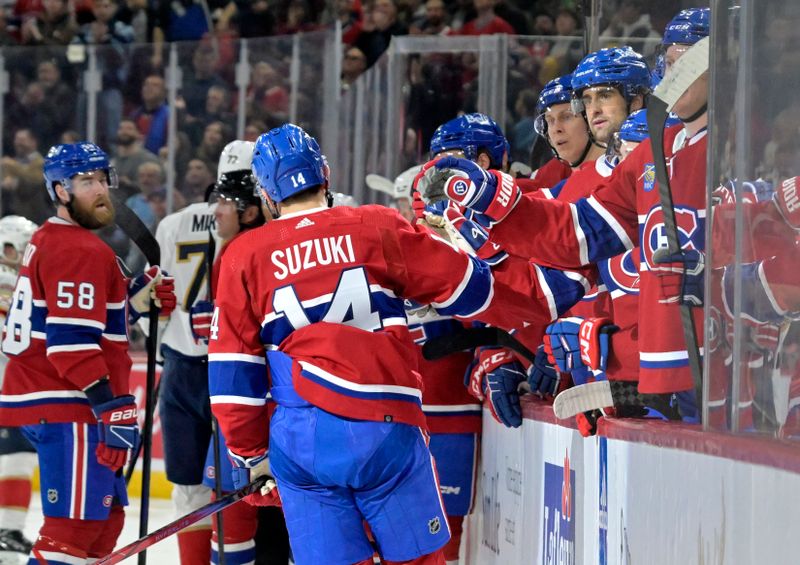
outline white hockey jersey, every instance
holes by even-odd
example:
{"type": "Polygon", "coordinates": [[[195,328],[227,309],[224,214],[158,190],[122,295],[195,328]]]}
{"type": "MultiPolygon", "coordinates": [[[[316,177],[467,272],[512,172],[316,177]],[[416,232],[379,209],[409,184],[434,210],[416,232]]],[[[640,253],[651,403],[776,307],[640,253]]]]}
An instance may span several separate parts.
{"type": "Polygon", "coordinates": [[[222,244],[216,233],[214,211],[217,204],[195,203],[164,218],[160,223],[156,231],[156,237],[161,249],[161,267],[175,279],[175,292],[178,304],[161,332],[161,343],[186,356],[205,356],[208,352],[207,344],[196,344],[191,332],[189,313],[191,306],[199,300],[208,300],[208,266],[214,261],[208,259],[208,234],[210,230],[216,241],[216,252],[222,244]]]}

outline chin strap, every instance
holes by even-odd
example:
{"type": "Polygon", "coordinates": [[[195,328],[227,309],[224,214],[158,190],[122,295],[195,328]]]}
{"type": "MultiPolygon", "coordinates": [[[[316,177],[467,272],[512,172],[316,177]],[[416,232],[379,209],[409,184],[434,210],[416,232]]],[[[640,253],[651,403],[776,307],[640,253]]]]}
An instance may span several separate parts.
{"type": "Polygon", "coordinates": [[[573,168],[577,167],[584,162],[585,159],[593,144],[596,144],[592,135],[589,132],[589,140],[586,145],[580,157],[574,162],[567,163],[573,168]]]}
{"type": "Polygon", "coordinates": [[[690,116],[685,118],[681,116],[677,116],[684,124],[693,122],[699,118],[707,112],[707,103],[703,104],[699,110],[690,116]]]}

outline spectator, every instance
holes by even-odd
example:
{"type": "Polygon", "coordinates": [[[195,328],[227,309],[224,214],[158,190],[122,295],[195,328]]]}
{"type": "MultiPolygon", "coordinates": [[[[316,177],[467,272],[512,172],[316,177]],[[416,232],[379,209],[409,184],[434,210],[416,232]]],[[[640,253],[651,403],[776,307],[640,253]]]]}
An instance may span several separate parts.
{"type": "Polygon", "coordinates": [[[494,10],[497,15],[511,25],[515,34],[522,35],[530,35],[530,24],[527,13],[520,10],[507,0],[497,0],[494,10]]]}
{"type": "Polygon", "coordinates": [[[165,190],[165,184],[164,171],[159,163],[149,162],[143,162],[137,170],[137,180],[139,192],[130,197],[126,200],[126,204],[145,224],[149,229],[154,230],[156,219],[147,200],[148,196],[158,190],[165,190]]]}
{"type": "Polygon", "coordinates": [[[44,193],[41,189],[42,181],[42,169],[44,161],[38,150],[38,144],[35,134],[29,129],[23,128],[16,131],[13,142],[14,152],[14,157],[2,157],[2,172],[3,176],[1,186],[4,205],[2,214],[14,213],[25,217],[38,224],[46,220],[52,213],[52,206],[42,197],[44,193]]]}
{"type": "Polygon", "coordinates": [[[388,47],[393,35],[407,35],[407,27],[397,21],[397,9],[393,0],[375,0],[372,10],[367,15],[364,22],[363,31],[354,44],[367,56],[368,66],[372,65],[388,47]]]}
{"type": "Polygon", "coordinates": [[[181,190],[182,195],[188,203],[204,202],[206,190],[210,184],[214,183],[216,175],[215,169],[208,163],[198,158],[189,161],[181,190]]]}
{"type": "Polygon", "coordinates": [[[425,7],[425,14],[424,18],[416,20],[410,27],[409,33],[413,35],[445,35],[449,33],[450,29],[448,24],[449,18],[446,6],[443,0],[427,0],[425,7]]]}
{"type": "Polygon", "coordinates": [[[208,124],[205,128],[201,142],[195,153],[195,157],[204,161],[212,168],[215,166],[224,147],[230,140],[231,135],[225,124],[219,121],[215,121],[208,124]]]}
{"type": "Polygon", "coordinates": [[[613,43],[616,44],[629,44],[633,49],[647,57],[654,52],[661,36],[653,28],[649,14],[642,13],[643,5],[642,0],[623,0],[619,8],[614,12],[608,26],[601,34],[602,39],[611,37],[624,38],[613,43]],[[645,38],[654,40],[649,42],[640,40],[645,38]],[[641,39],[635,42],[631,39],[641,39]]]}
{"type": "Polygon", "coordinates": [[[540,77],[540,82],[545,83],[555,77],[574,69],[583,57],[583,39],[574,36],[579,35],[580,23],[575,12],[567,9],[561,9],[558,14],[555,21],[557,38],[548,54],[554,59],[555,65],[550,71],[553,76],[546,76],[540,77]]]}
{"type": "Polygon", "coordinates": [[[146,149],[155,154],[166,144],[169,108],[166,102],[166,89],[163,77],[156,75],[150,75],[145,80],[141,88],[142,106],[133,112],[131,116],[145,140],[144,145],[146,149]]]}
{"type": "Polygon", "coordinates": [[[555,34],[555,21],[552,15],[546,12],[540,12],[535,15],[533,19],[532,34],[546,36],[555,34]]]}
{"type": "Polygon", "coordinates": [[[343,88],[349,87],[366,69],[367,65],[367,61],[366,57],[362,51],[356,47],[349,47],[346,50],[342,63],[342,84],[343,88]]]}
{"type": "Polygon", "coordinates": [[[115,17],[118,20],[131,27],[134,32],[134,43],[144,43],[150,40],[148,31],[149,26],[147,14],[147,0],[124,0],[119,7],[115,17]]]}
{"type": "Polygon", "coordinates": [[[205,8],[203,0],[155,0],[155,9],[151,13],[154,18],[153,23],[153,42],[159,44],[164,42],[185,41],[197,41],[210,31],[208,15],[205,8]]]}
{"type": "Polygon", "coordinates": [[[267,132],[267,127],[265,123],[259,120],[255,120],[247,123],[244,132],[244,140],[247,141],[255,142],[258,137],[263,133],[267,132]]]}
{"type": "MultiPolygon", "coordinates": [[[[174,164],[175,178],[177,179],[182,178],[185,173],[189,161],[193,156],[195,149],[186,133],[179,131],[177,133],[174,164]]],[[[160,161],[165,169],[169,167],[169,147],[166,145],[159,150],[158,156],[160,161]]]]}
{"type": "Polygon", "coordinates": [[[274,34],[276,24],[275,15],[271,12],[268,0],[234,0],[235,8],[235,17],[240,37],[247,38],[267,36],[274,34]]]}
{"type": "Polygon", "coordinates": [[[7,13],[7,9],[4,7],[0,7],[0,46],[12,46],[17,44],[17,40],[14,34],[8,30],[7,13]]]}
{"type": "Polygon", "coordinates": [[[515,34],[514,28],[505,20],[496,14],[494,10],[497,0],[474,0],[474,6],[478,16],[468,22],[457,32],[462,35],[489,35],[498,33],[515,34]]]}
{"type": "Polygon", "coordinates": [[[221,85],[216,85],[209,88],[207,94],[203,111],[196,119],[187,124],[184,121],[184,127],[193,145],[197,145],[201,142],[205,129],[211,122],[234,123],[235,119],[234,115],[230,111],[230,98],[229,93],[226,87],[221,85]]]}
{"type": "Polygon", "coordinates": [[[61,133],[74,127],[77,107],[75,91],[63,81],[60,68],[54,60],[44,60],[37,65],[37,82],[42,86],[44,99],[39,109],[44,115],[47,125],[46,129],[37,132],[46,147],[56,143],[61,133]]]}
{"type": "Polygon", "coordinates": [[[83,136],[74,130],[70,129],[62,132],[59,138],[58,143],[62,144],[66,144],[77,143],[83,140],[85,136],[83,136]]]}
{"type": "Polygon", "coordinates": [[[83,25],[80,32],[72,43],[104,45],[103,49],[97,50],[98,66],[101,72],[102,88],[99,94],[99,111],[98,120],[101,125],[100,138],[104,145],[114,139],[123,110],[123,100],[122,91],[127,67],[126,62],[127,50],[123,47],[134,40],[134,29],[117,18],[118,6],[117,0],[94,0],[93,13],[95,18],[93,22],[83,25]]]}
{"type": "Polygon", "coordinates": [[[332,8],[336,11],[331,14],[327,13],[323,15],[323,22],[327,24],[331,24],[338,19],[342,27],[342,40],[345,45],[352,45],[361,33],[363,23],[362,18],[362,4],[360,0],[337,0],[328,4],[329,10],[332,8]]]}
{"type": "Polygon", "coordinates": [[[201,42],[194,51],[192,58],[192,67],[184,77],[181,91],[187,113],[194,118],[201,115],[205,106],[208,90],[213,86],[225,86],[225,82],[216,72],[218,60],[218,53],[212,44],[208,42],[201,42]]]}
{"type": "Polygon", "coordinates": [[[21,29],[22,43],[28,45],[66,45],[71,42],[77,31],[77,25],[73,17],[69,12],[67,0],[43,0],[43,11],[34,17],[24,19],[21,29]]]}
{"type": "MultiPolygon", "coordinates": [[[[158,190],[147,196],[147,201],[156,220],[156,228],[160,222],[167,214],[167,203],[166,198],[167,194],[165,189],[158,190]]],[[[175,205],[173,208],[178,209],[183,207],[183,205],[179,206],[175,205]]],[[[176,192],[176,196],[180,196],[180,194],[176,192]]]]}
{"type": "Polygon", "coordinates": [[[513,160],[527,162],[531,150],[537,134],[534,128],[534,123],[536,114],[537,96],[533,90],[526,89],[521,91],[517,97],[515,104],[515,111],[517,119],[512,131],[510,142],[511,143],[513,160]]]}
{"type": "Polygon", "coordinates": [[[142,137],[134,121],[129,119],[122,119],[119,124],[116,137],[116,151],[113,160],[120,182],[131,183],[137,179],[137,173],[141,165],[146,162],[159,163],[157,156],[142,146],[142,137]]]}
{"type": "Polygon", "coordinates": [[[318,27],[311,15],[309,6],[306,0],[290,0],[287,7],[285,21],[279,24],[277,30],[277,35],[285,35],[303,32],[312,31],[318,27]]]}
{"type": "Polygon", "coordinates": [[[276,127],[285,122],[288,115],[289,105],[289,94],[284,85],[284,79],[270,64],[264,61],[260,61],[253,66],[250,83],[246,97],[247,103],[247,119],[258,119],[264,121],[269,126],[276,127]]]}

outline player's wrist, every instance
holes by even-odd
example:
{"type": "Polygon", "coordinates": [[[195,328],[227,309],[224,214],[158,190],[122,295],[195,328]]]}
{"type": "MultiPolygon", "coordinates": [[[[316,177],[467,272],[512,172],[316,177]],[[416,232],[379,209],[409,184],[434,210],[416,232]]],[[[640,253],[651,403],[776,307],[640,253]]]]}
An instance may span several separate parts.
{"type": "Polygon", "coordinates": [[[82,390],[86,395],[90,404],[93,408],[101,405],[113,400],[114,396],[108,377],[104,376],[82,390]]]}

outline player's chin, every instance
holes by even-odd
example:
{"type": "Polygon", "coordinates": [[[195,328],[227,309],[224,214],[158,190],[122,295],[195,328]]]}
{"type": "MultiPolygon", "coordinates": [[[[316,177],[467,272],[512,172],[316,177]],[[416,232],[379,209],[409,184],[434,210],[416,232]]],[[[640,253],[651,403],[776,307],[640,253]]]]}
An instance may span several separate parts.
{"type": "Polygon", "coordinates": [[[107,226],[113,223],[115,218],[115,211],[112,204],[109,202],[96,205],[93,215],[97,224],[101,227],[107,226]]]}

